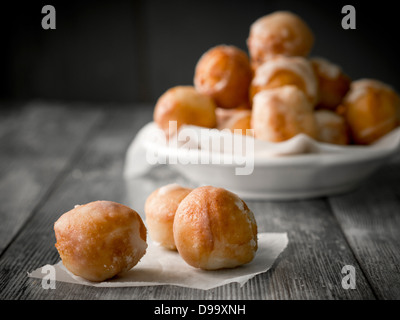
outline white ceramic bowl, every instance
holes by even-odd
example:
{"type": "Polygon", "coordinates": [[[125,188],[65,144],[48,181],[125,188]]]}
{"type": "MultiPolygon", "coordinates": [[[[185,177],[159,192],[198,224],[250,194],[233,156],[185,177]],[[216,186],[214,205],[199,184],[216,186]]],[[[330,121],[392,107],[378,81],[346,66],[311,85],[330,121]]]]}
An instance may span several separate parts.
{"type": "MultiPolygon", "coordinates": [[[[188,150],[168,146],[162,143],[154,142],[155,126],[152,122],[144,127],[129,148],[126,161],[125,175],[128,179],[152,169],[145,157],[148,152],[156,152],[161,158],[172,159],[182,156],[185,163],[179,161],[175,164],[168,164],[190,180],[199,185],[211,185],[225,188],[246,199],[287,200],[301,199],[332,195],[346,192],[355,188],[359,185],[380,167],[400,151],[400,128],[393,131],[371,146],[337,146],[319,143],[304,135],[299,135],[286,142],[277,144],[271,144],[255,140],[254,167],[253,172],[248,175],[237,175],[235,170],[239,165],[223,163],[211,160],[209,164],[195,164],[202,157],[216,157],[221,160],[221,150],[207,149],[202,149],[200,144],[188,150]],[[312,153],[298,153],[307,150],[312,153]]],[[[220,134],[213,130],[211,134],[220,134]]],[[[253,139],[248,136],[242,139],[253,139]]]]}

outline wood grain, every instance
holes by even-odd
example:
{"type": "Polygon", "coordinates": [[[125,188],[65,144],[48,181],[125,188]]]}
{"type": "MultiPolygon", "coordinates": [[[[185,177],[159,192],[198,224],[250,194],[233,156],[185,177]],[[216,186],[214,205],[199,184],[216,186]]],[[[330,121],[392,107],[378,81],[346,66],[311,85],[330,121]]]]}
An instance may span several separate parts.
{"type": "Polygon", "coordinates": [[[0,226],[0,255],[40,202],[45,199],[52,187],[74,157],[76,152],[92,129],[101,118],[101,113],[95,109],[84,109],[76,108],[72,110],[64,105],[56,104],[50,105],[42,104],[38,102],[16,108],[12,113],[1,113],[0,138],[0,215],[2,219],[0,226]]]}
{"type": "Polygon", "coordinates": [[[377,297],[381,299],[400,299],[400,293],[400,169],[400,162],[396,162],[383,168],[359,190],[343,196],[332,197],[330,201],[333,211],[356,257],[373,288],[377,297]]]}
{"type": "Polygon", "coordinates": [[[249,202],[250,207],[257,215],[257,222],[261,226],[260,231],[280,232],[284,231],[288,232],[289,242],[288,247],[279,258],[273,271],[268,273],[260,280],[266,288],[264,295],[272,299],[374,299],[374,296],[354,257],[343,236],[339,226],[324,198],[315,200],[284,202],[249,202]],[[346,290],[342,288],[341,281],[343,276],[341,272],[342,266],[352,264],[360,274],[357,280],[357,290],[346,290]]]}

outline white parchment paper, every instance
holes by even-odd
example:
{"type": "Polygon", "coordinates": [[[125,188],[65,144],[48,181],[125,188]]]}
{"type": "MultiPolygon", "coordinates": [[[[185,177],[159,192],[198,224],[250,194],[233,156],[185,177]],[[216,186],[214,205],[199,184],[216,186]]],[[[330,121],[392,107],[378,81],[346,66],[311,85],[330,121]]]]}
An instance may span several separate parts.
{"type": "MultiPolygon", "coordinates": [[[[279,255],[286,247],[288,243],[287,233],[258,233],[258,243],[259,247],[256,255],[253,261],[247,264],[236,268],[213,271],[207,271],[194,268],[188,265],[180,256],[176,251],[169,251],[156,244],[149,242],[149,246],[145,255],[137,265],[129,271],[110,280],[102,282],[90,282],[69,272],[63,265],[61,261],[53,266],[55,271],[56,281],[99,287],[131,287],[140,286],[173,285],[206,290],[234,282],[238,283],[242,286],[250,279],[259,274],[269,270],[279,255]]],[[[27,274],[30,277],[42,279],[48,274],[48,264],[27,274]]]]}

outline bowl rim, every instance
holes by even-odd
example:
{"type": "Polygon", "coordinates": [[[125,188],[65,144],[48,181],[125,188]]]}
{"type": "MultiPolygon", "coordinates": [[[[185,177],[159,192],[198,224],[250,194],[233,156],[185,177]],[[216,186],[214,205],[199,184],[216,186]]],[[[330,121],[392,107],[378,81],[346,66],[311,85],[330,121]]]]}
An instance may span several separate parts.
{"type": "MultiPolygon", "coordinates": [[[[286,155],[270,155],[254,154],[254,167],[285,167],[334,166],[369,162],[389,158],[400,151],[400,127],[398,127],[387,134],[371,145],[348,145],[342,146],[326,143],[319,142],[303,134],[300,134],[284,142],[276,143],[276,145],[289,142],[294,139],[307,139],[310,143],[324,147],[324,152],[303,153],[286,155]],[[396,143],[392,146],[376,147],[376,144],[384,140],[391,139],[393,137],[397,138],[396,143]]],[[[169,158],[172,157],[186,158],[185,163],[179,163],[182,164],[198,165],[198,164],[219,166],[224,167],[236,167],[249,161],[245,156],[239,155],[226,154],[214,151],[194,148],[179,148],[159,144],[153,141],[147,141],[143,144],[146,150],[152,150],[156,152],[161,156],[169,158]],[[202,158],[210,159],[209,163],[200,163],[202,158]]],[[[249,136],[241,136],[245,139],[253,139],[256,141],[262,141],[249,136]]],[[[150,122],[147,126],[155,126],[154,122],[150,122]]],[[[205,128],[196,127],[201,129],[205,128]]]]}

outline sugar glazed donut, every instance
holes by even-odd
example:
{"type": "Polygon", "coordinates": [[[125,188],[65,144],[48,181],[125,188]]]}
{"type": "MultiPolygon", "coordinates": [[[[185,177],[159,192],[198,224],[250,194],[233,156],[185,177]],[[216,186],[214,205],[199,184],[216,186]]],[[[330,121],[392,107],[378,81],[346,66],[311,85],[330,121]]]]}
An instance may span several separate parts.
{"type": "Polygon", "coordinates": [[[284,86],[285,85],[294,85],[304,92],[310,102],[313,106],[316,104],[318,96],[318,84],[317,79],[311,64],[307,59],[300,57],[291,57],[279,56],[266,62],[259,67],[256,71],[250,87],[250,99],[254,98],[254,95],[262,90],[271,89],[284,86]]]}
{"type": "Polygon", "coordinates": [[[147,199],[145,205],[146,222],[151,239],[166,248],[172,250],[176,250],[173,234],[173,224],[176,211],[180,203],[193,189],[181,187],[177,184],[169,184],[154,191],[147,199]]]}
{"type": "Polygon", "coordinates": [[[400,99],[397,93],[389,86],[380,81],[369,79],[362,79],[352,82],[350,90],[344,99],[343,104],[344,115],[348,123],[353,141],[357,144],[370,144],[389,132],[399,125],[399,118],[400,99]]]}
{"type": "Polygon", "coordinates": [[[166,91],[158,100],[155,107],[153,116],[156,124],[164,131],[167,136],[171,133],[171,135],[176,133],[173,131],[169,133],[169,121],[177,121],[177,130],[184,124],[200,126],[200,127],[213,128],[216,126],[216,119],[215,110],[216,106],[212,98],[198,92],[191,86],[177,86],[166,91]]]}
{"type": "Polygon", "coordinates": [[[248,103],[248,90],[252,77],[252,72],[247,54],[235,46],[220,45],[210,49],[202,55],[195,68],[194,84],[196,89],[200,92],[213,98],[219,108],[235,108],[242,104],[248,103]]]}
{"type": "Polygon", "coordinates": [[[315,116],[317,124],[318,130],[318,135],[317,139],[322,142],[335,144],[342,145],[347,145],[349,142],[349,135],[347,125],[345,119],[341,116],[334,112],[329,110],[324,110],[323,109],[315,111],[315,116]]]}
{"type": "Polygon", "coordinates": [[[236,195],[224,189],[209,186],[205,186],[194,189],[181,203],[176,213],[173,227],[175,242],[179,253],[188,264],[194,267],[209,270],[214,270],[224,268],[233,268],[249,262],[254,258],[257,248],[257,225],[253,214],[244,202],[236,195]]]}
{"type": "Polygon", "coordinates": [[[343,73],[342,69],[337,65],[325,59],[321,58],[314,58],[310,60],[313,67],[318,80],[318,100],[317,107],[320,108],[334,110],[339,106],[343,99],[346,94],[350,88],[351,79],[347,75],[343,73]]]}
{"type": "Polygon", "coordinates": [[[255,21],[251,26],[247,43],[250,55],[252,65],[256,68],[263,63],[272,57],[277,55],[294,56],[307,56],[311,50],[314,43],[314,37],[312,32],[305,22],[298,16],[290,12],[282,11],[278,11],[262,17],[255,21]]]}
{"type": "Polygon", "coordinates": [[[57,243],[55,244],[64,265],[69,271],[76,275],[91,281],[102,281],[113,277],[118,274],[129,270],[136,265],[146,252],[147,245],[146,240],[146,229],[140,217],[135,211],[124,205],[109,201],[98,201],[78,206],[65,213],[55,222],[54,227],[57,243]]]}
{"type": "Polygon", "coordinates": [[[256,138],[271,142],[279,142],[287,140],[301,133],[303,133],[313,138],[317,138],[318,134],[317,125],[312,106],[302,91],[294,86],[284,86],[278,88],[267,90],[263,90],[255,95],[253,104],[252,125],[256,138]]]}

